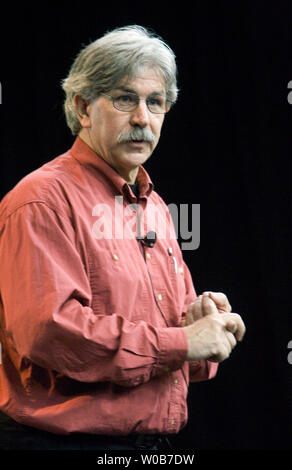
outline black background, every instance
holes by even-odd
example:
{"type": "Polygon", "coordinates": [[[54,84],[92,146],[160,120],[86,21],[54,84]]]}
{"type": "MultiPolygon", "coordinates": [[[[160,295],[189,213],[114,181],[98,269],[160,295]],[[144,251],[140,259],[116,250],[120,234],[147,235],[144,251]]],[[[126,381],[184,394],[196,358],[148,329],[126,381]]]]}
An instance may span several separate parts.
{"type": "Polygon", "coordinates": [[[1,6],[1,40],[0,81],[2,85],[1,124],[1,197],[15,185],[23,176],[71,147],[73,138],[66,126],[62,108],[63,96],[60,84],[80,48],[117,26],[136,24],[153,28],[176,52],[179,74],[179,100],[166,119],[159,145],[146,165],[157,190],[167,203],[188,204],[197,203],[201,205],[201,246],[196,251],[184,251],[184,257],[191,270],[197,292],[205,290],[222,291],[228,295],[234,311],[242,315],[247,327],[245,339],[234,351],[231,358],[221,364],[215,380],[191,385],[189,393],[189,422],[174,441],[176,448],[207,449],[283,449],[291,447],[292,367],[288,362],[288,342],[292,340],[291,317],[291,252],[290,247],[291,225],[291,167],[292,107],[288,102],[288,83],[292,78],[292,3],[283,1],[198,1],[161,4],[148,2],[117,4],[113,2],[64,2],[57,6],[43,2],[37,6],[29,3],[1,6]]]}

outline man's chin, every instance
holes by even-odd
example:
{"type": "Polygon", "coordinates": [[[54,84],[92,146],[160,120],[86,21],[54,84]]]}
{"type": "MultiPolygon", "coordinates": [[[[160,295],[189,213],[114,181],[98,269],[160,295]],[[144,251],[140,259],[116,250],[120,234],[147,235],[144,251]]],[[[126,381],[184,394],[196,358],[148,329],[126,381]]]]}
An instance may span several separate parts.
{"type": "Polygon", "coordinates": [[[138,149],[134,150],[124,153],[123,157],[123,161],[129,165],[134,167],[142,164],[147,161],[149,157],[150,157],[152,152],[150,152],[148,147],[147,151],[144,151],[147,149],[138,149]]]}

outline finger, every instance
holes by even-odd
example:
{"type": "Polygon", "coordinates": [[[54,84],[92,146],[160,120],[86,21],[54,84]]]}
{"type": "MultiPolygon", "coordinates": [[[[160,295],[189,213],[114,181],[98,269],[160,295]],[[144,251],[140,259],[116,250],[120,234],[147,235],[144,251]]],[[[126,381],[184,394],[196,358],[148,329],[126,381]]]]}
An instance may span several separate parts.
{"type": "Polygon", "coordinates": [[[246,328],[244,323],[240,315],[235,313],[230,314],[233,316],[233,320],[236,321],[237,326],[237,330],[235,336],[238,341],[242,341],[246,331],[246,328]]]}
{"type": "Polygon", "coordinates": [[[190,304],[187,311],[187,318],[188,318],[190,323],[189,324],[203,317],[202,306],[201,302],[202,296],[199,296],[196,300],[196,301],[190,304]]]}
{"type": "Polygon", "coordinates": [[[218,311],[216,306],[213,300],[209,297],[208,293],[204,293],[202,296],[202,298],[201,303],[203,316],[209,315],[212,314],[218,314],[218,311]]]}
{"type": "Polygon", "coordinates": [[[237,341],[242,341],[244,335],[246,330],[244,323],[240,315],[235,313],[228,313],[230,314],[225,314],[226,322],[225,327],[235,335],[237,341]]]}
{"type": "Polygon", "coordinates": [[[232,349],[227,339],[221,343],[221,345],[220,349],[217,354],[208,358],[208,361],[215,362],[219,363],[223,361],[229,357],[232,349]]]}
{"type": "Polygon", "coordinates": [[[195,304],[193,301],[188,307],[185,318],[186,324],[187,325],[189,325],[193,323],[194,322],[193,313],[193,308],[195,304]]]}
{"type": "Polygon", "coordinates": [[[209,292],[209,296],[215,303],[218,309],[218,310],[222,310],[224,312],[231,312],[232,308],[229,302],[227,297],[224,293],[218,292],[209,292]]]}
{"type": "Polygon", "coordinates": [[[226,331],[225,334],[228,341],[232,350],[235,347],[237,343],[235,336],[230,331],[226,331]]]}
{"type": "Polygon", "coordinates": [[[226,322],[225,327],[227,330],[233,334],[236,334],[238,327],[237,328],[237,323],[233,320],[231,319],[226,322]]]}

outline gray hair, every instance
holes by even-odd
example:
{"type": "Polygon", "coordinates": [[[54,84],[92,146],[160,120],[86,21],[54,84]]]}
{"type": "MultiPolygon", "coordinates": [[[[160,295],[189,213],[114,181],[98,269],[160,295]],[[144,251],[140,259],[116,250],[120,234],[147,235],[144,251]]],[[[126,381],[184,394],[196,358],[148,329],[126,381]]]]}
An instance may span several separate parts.
{"type": "Polygon", "coordinates": [[[67,123],[73,135],[77,135],[81,129],[77,110],[74,103],[74,96],[79,95],[85,100],[93,101],[98,97],[99,93],[111,90],[119,85],[124,77],[132,79],[140,68],[148,67],[157,69],[165,81],[166,95],[167,100],[173,103],[177,100],[178,91],[176,78],[177,72],[174,52],[160,37],[141,26],[133,25],[115,29],[83,48],[77,56],[70,70],[67,78],[62,81],[62,87],[66,95],[64,106],[67,123]]]}

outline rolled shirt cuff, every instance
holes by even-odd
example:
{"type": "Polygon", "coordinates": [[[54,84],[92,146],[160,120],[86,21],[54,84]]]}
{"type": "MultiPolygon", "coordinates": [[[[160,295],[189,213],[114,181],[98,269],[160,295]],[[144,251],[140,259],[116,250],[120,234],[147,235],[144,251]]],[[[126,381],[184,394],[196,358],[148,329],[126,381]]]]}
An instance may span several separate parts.
{"type": "Polygon", "coordinates": [[[170,327],[160,330],[159,331],[159,349],[160,349],[156,366],[160,369],[162,369],[166,372],[174,371],[180,369],[183,365],[186,360],[188,349],[188,344],[186,334],[183,328],[177,327],[170,327]]]}

